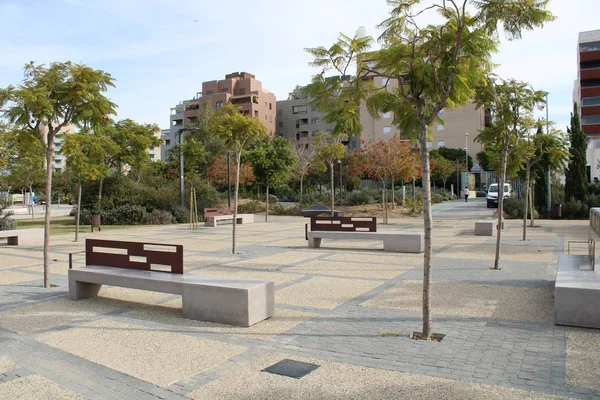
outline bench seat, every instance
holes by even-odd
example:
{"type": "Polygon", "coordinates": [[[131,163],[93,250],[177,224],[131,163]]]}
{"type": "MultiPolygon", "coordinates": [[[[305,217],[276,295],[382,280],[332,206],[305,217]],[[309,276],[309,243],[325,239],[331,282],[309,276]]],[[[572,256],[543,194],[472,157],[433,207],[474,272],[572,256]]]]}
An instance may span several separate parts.
{"type": "Polygon", "coordinates": [[[592,328],[600,328],[600,274],[592,269],[589,255],[577,255],[559,254],[555,287],[555,301],[554,324],[592,328]]]}
{"type": "Polygon", "coordinates": [[[319,248],[323,239],[360,240],[382,240],[384,243],[384,251],[389,252],[412,253],[424,253],[424,232],[412,232],[408,231],[398,232],[391,231],[385,232],[338,231],[310,231],[308,234],[308,243],[310,248],[319,248]]]}
{"type": "Polygon", "coordinates": [[[103,284],[107,285],[182,295],[183,312],[184,318],[247,327],[273,316],[274,312],[274,282],[268,281],[212,276],[173,274],[164,272],[139,270],[92,265],[69,270],[69,295],[71,299],[76,300],[97,296],[103,284]]]}
{"type": "MultiPolygon", "coordinates": [[[[233,213],[228,215],[223,215],[209,216],[205,217],[205,226],[209,226],[216,227],[219,220],[220,221],[233,221],[233,213]]],[[[246,224],[254,222],[254,214],[237,214],[236,220],[237,224],[246,224]]]]}
{"type": "Polygon", "coordinates": [[[0,239],[7,238],[7,244],[10,245],[18,246],[25,243],[25,244],[38,245],[43,243],[44,228],[36,228],[32,229],[27,229],[5,230],[0,231],[0,239]]]}

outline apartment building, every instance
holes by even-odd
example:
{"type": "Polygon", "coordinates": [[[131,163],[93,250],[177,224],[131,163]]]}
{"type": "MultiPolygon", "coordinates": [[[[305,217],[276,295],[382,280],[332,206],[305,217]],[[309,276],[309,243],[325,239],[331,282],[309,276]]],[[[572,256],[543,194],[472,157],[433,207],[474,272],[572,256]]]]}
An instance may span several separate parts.
{"type": "MultiPolygon", "coordinates": [[[[152,161],[156,161],[163,160],[162,155],[162,145],[160,146],[153,146],[148,149],[148,152],[152,161]]],[[[159,139],[162,139],[162,134],[163,130],[159,129],[157,129],[154,133],[155,137],[159,139]]]]}
{"type": "MultiPolygon", "coordinates": [[[[441,147],[461,149],[466,149],[471,157],[476,161],[476,154],[483,150],[483,145],[475,140],[477,136],[484,128],[490,117],[483,108],[477,108],[474,103],[470,102],[463,107],[451,109],[442,109],[438,115],[442,122],[434,123],[430,130],[431,141],[427,144],[430,149],[436,149],[441,147]]],[[[363,129],[360,139],[366,142],[389,139],[395,135],[403,135],[393,124],[394,113],[383,113],[376,119],[367,111],[366,106],[362,104],[360,112],[363,129]]],[[[387,84],[388,90],[392,90],[398,84],[381,77],[375,76],[368,78],[373,80],[373,84],[379,87],[383,87],[387,84]]]]}
{"type": "MultiPolygon", "coordinates": [[[[58,132],[54,139],[54,148],[53,146],[54,154],[54,162],[53,167],[55,172],[63,172],[66,168],[66,157],[62,153],[62,147],[64,140],[64,136],[74,132],[75,130],[73,125],[67,125],[58,132]]],[[[43,135],[46,139],[47,135],[47,128],[42,126],[43,131],[43,135]]]]}
{"type": "Polygon", "coordinates": [[[311,98],[300,91],[300,87],[298,85],[289,95],[287,100],[277,101],[277,120],[276,133],[290,140],[308,141],[322,131],[331,133],[335,126],[334,123],[327,123],[323,121],[325,114],[318,111],[315,106],[310,104],[311,98]]]}
{"type": "Polygon", "coordinates": [[[238,106],[243,114],[258,118],[265,126],[270,136],[276,135],[276,96],[263,87],[262,82],[256,79],[255,75],[245,72],[228,73],[223,80],[215,80],[202,83],[202,92],[197,92],[193,99],[186,100],[171,109],[170,120],[171,124],[170,133],[166,139],[173,143],[178,139],[179,129],[193,127],[196,122],[198,111],[201,105],[207,102],[216,110],[228,103],[238,106]]]}

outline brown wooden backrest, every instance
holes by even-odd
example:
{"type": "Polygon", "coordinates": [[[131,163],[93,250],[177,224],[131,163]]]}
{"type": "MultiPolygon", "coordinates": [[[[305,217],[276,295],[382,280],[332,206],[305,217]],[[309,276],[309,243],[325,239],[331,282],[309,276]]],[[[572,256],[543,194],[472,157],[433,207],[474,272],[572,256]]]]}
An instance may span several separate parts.
{"type": "Polygon", "coordinates": [[[313,216],[311,218],[311,231],[355,231],[376,232],[376,217],[335,217],[313,216]]]}
{"type": "Polygon", "coordinates": [[[232,211],[228,208],[224,207],[219,207],[221,208],[205,208],[204,211],[204,217],[209,217],[225,215],[231,215],[232,211]]]}
{"type": "Polygon", "coordinates": [[[177,245],[152,243],[132,242],[94,239],[86,239],[86,265],[96,265],[120,268],[166,272],[177,274],[183,274],[183,245],[177,245]]]}

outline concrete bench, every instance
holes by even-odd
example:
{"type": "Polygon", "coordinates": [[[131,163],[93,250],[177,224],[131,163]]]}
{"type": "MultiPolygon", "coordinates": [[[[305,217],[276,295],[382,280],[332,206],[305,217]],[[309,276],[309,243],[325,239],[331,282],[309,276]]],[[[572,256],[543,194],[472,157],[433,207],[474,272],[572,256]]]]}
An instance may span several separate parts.
{"type": "Polygon", "coordinates": [[[495,220],[490,219],[488,220],[481,220],[475,221],[475,235],[480,236],[494,236],[496,231],[495,226],[495,225],[497,221],[495,220]]]}
{"type": "Polygon", "coordinates": [[[267,281],[210,276],[174,274],[155,271],[133,270],[92,265],[69,270],[69,295],[71,299],[76,300],[98,296],[102,284],[107,285],[181,295],[183,307],[183,317],[190,319],[247,327],[268,318],[274,316],[274,285],[273,281],[267,281]]]}
{"type": "Polygon", "coordinates": [[[308,243],[310,248],[320,248],[323,239],[360,240],[382,240],[384,244],[384,251],[389,252],[412,253],[420,253],[424,252],[424,234],[421,232],[372,232],[350,231],[310,231],[308,234],[308,243]]]}
{"type": "Polygon", "coordinates": [[[559,254],[555,288],[555,295],[554,324],[592,328],[600,328],[600,274],[592,269],[590,257],[586,255],[577,255],[559,254]]]}
{"type": "Polygon", "coordinates": [[[183,245],[173,245],[86,239],[86,265],[80,268],[72,269],[72,255],[69,256],[69,298],[76,300],[98,296],[102,285],[107,285],[182,295],[184,317],[192,319],[246,327],[273,316],[274,312],[274,283],[270,281],[222,277],[183,274],[183,245]]]}
{"type": "MultiPolygon", "coordinates": [[[[209,226],[216,227],[219,221],[233,221],[234,217],[232,213],[228,215],[223,215],[205,216],[205,226],[209,226]]],[[[254,214],[237,214],[236,223],[239,224],[246,224],[254,222],[254,214]]]]}
{"type": "Polygon", "coordinates": [[[43,243],[44,228],[36,228],[34,229],[26,229],[8,230],[0,231],[0,239],[6,238],[8,245],[18,246],[24,244],[38,245],[43,243]]]}

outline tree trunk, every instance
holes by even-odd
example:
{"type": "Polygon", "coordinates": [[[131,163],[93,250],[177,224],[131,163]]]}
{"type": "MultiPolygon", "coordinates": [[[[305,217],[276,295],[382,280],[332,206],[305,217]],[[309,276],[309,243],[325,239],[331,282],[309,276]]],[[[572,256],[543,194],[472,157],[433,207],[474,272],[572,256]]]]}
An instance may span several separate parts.
{"type": "Polygon", "coordinates": [[[78,184],[78,197],[77,206],[76,221],[75,240],[73,241],[77,242],[78,240],[78,235],[80,222],[81,202],[82,186],[81,179],[78,184]]]}
{"type": "Polygon", "coordinates": [[[431,277],[432,255],[432,228],[433,220],[432,216],[431,195],[430,159],[427,147],[427,126],[421,115],[419,134],[419,138],[422,168],[423,209],[424,227],[424,267],[423,290],[423,307],[422,314],[423,318],[422,339],[430,340],[432,332],[431,307],[431,277]]]}
{"type": "Polygon", "coordinates": [[[392,209],[396,208],[395,207],[395,176],[392,176],[392,209]]]}
{"type": "Polygon", "coordinates": [[[49,273],[49,261],[50,257],[49,253],[50,239],[50,228],[51,206],[50,202],[52,191],[53,164],[54,156],[54,132],[50,131],[47,135],[47,143],[45,143],[46,157],[46,204],[44,220],[44,243],[43,247],[44,271],[44,280],[43,284],[44,288],[50,288],[49,273]]]}
{"type": "Polygon", "coordinates": [[[301,175],[300,180],[300,202],[302,199],[301,200],[303,193],[303,175],[301,175]]]}
{"type": "Polygon", "coordinates": [[[267,175],[266,180],[266,209],[265,218],[265,222],[268,222],[269,208],[269,178],[267,175]]]}
{"type": "Polygon", "coordinates": [[[333,162],[330,162],[330,178],[331,206],[331,217],[335,216],[334,215],[334,170],[334,166],[333,162]]]}
{"type": "Polygon", "coordinates": [[[526,167],[526,180],[525,185],[526,187],[525,192],[525,196],[524,200],[525,204],[524,208],[523,225],[523,241],[526,241],[527,235],[527,218],[529,202],[530,188],[530,172],[531,168],[529,164],[526,167]]]}
{"type": "Polygon", "coordinates": [[[32,220],[35,220],[35,204],[33,200],[33,194],[32,185],[30,185],[29,188],[30,195],[32,215],[32,220]]]}
{"type": "Polygon", "coordinates": [[[494,266],[492,269],[499,270],[500,250],[503,219],[504,191],[504,185],[506,177],[506,171],[508,152],[509,140],[508,137],[503,145],[501,164],[501,168],[500,179],[498,187],[498,214],[497,235],[494,266]]]}
{"type": "Polygon", "coordinates": [[[98,198],[99,202],[100,202],[102,198],[103,186],[103,179],[100,179],[99,184],[99,189],[98,198]]]}
{"type": "Polygon", "coordinates": [[[534,186],[532,183],[530,190],[530,227],[534,227],[534,213],[535,209],[534,206],[534,186]]]}
{"type": "Polygon", "coordinates": [[[236,178],[234,196],[234,205],[233,216],[234,214],[232,233],[232,254],[235,254],[236,248],[236,228],[237,222],[238,200],[238,196],[240,175],[241,153],[241,149],[236,155],[237,164],[236,169],[236,178]]]}

